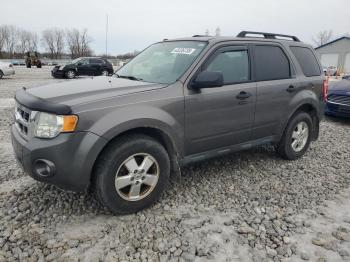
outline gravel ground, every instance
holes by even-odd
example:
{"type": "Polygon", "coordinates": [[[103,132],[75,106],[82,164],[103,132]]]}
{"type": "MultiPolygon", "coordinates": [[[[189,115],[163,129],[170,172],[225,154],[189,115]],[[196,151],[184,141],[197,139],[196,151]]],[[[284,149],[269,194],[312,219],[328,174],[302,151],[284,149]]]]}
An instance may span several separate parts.
{"type": "Polygon", "coordinates": [[[24,174],[15,162],[10,142],[9,129],[13,107],[12,97],[16,89],[60,81],[77,81],[52,79],[49,74],[49,68],[37,69],[16,68],[17,75],[0,80],[0,261],[208,261],[300,261],[304,260],[319,261],[350,261],[350,160],[350,121],[326,118],[321,124],[320,139],[312,144],[310,149],[302,159],[291,162],[280,159],[271,147],[262,147],[190,166],[184,169],[181,183],[170,185],[160,202],[146,210],[129,216],[113,216],[101,206],[88,194],[65,192],[54,187],[36,182],[24,174]]]}

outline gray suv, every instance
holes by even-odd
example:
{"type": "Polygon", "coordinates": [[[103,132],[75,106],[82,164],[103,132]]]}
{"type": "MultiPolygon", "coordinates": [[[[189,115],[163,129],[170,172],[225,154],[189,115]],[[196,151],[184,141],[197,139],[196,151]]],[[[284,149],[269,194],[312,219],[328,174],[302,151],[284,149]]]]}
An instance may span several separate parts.
{"type": "Polygon", "coordinates": [[[308,148],[311,141],[317,139],[319,131],[319,122],[324,109],[324,99],[327,93],[327,83],[323,80],[321,67],[313,49],[293,36],[243,31],[236,37],[216,37],[196,36],[173,40],[164,40],[150,46],[111,76],[103,76],[19,90],[16,94],[15,120],[12,129],[12,141],[15,154],[25,171],[35,179],[69,190],[80,191],[91,189],[100,201],[116,214],[136,212],[154,203],[160,196],[172,176],[180,174],[181,167],[187,164],[265,144],[276,145],[276,150],[283,158],[293,160],[302,156],[308,148]]]}

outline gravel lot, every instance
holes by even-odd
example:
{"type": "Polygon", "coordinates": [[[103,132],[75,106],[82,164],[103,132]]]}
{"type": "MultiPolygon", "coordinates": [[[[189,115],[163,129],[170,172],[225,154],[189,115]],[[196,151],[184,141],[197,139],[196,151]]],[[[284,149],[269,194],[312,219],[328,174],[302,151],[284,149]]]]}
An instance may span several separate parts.
{"type": "Polygon", "coordinates": [[[90,195],[62,191],[54,187],[39,183],[26,176],[15,162],[12,150],[9,133],[13,108],[13,97],[15,90],[23,86],[30,87],[60,81],[78,81],[52,79],[49,74],[50,68],[35,69],[16,68],[16,76],[0,79],[0,261],[205,261],[209,260],[216,261],[350,261],[350,121],[326,118],[321,124],[320,139],[312,144],[310,149],[303,159],[291,162],[280,159],[271,147],[262,147],[187,167],[183,170],[182,183],[171,184],[159,203],[144,211],[129,216],[113,216],[96,202],[90,195]]]}

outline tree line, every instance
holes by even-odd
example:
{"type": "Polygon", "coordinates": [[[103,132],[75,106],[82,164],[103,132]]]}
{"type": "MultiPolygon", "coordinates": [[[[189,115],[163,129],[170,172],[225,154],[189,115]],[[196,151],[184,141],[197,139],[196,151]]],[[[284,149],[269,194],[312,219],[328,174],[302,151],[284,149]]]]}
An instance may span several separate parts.
{"type": "Polygon", "coordinates": [[[93,52],[90,46],[92,39],[88,34],[87,28],[81,30],[74,28],[72,29],[50,28],[43,30],[39,36],[36,32],[29,31],[12,25],[0,25],[0,58],[23,58],[27,52],[31,52],[38,51],[39,45],[45,49],[47,55],[52,59],[58,59],[62,57],[62,55],[69,54],[73,58],[84,56],[91,56],[93,52]]]}

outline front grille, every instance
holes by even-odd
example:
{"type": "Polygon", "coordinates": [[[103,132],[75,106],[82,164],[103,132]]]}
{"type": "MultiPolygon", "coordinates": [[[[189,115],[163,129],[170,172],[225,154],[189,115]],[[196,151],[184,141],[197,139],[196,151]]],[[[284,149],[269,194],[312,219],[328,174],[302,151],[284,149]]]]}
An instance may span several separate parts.
{"type": "Polygon", "coordinates": [[[331,102],[340,104],[345,105],[349,105],[350,107],[350,96],[339,95],[331,94],[329,95],[328,96],[328,101],[331,102]]]}
{"type": "Polygon", "coordinates": [[[15,124],[17,129],[22,136],[22,137],[27,138],[30,130],[30,119],[31,111],[28,109],[22,106],[17,104],[15,110],[15,124]]]}

